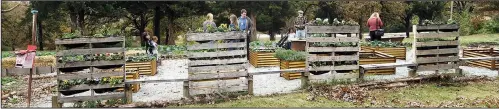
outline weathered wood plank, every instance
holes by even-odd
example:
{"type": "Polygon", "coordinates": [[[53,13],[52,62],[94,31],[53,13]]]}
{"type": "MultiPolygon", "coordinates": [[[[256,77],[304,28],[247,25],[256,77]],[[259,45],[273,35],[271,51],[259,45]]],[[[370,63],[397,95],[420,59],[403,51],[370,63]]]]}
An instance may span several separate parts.
{"type": "Polygon", "coordinates": [[[92,61],[92,65],[94,66],[98,66],[113,65],[123,65],[125,64],[125,60],[113,60],[111,61],[92,61]]]}
{"type": "Polygon", "coordinates": [[[79,67],[87,67],[92,65],[92,62],[90,61],[80,61],[78,62],[69,62],[61,63],[57,62],[57,68],[64,68],[79,67]]]}
{"type": "Polygon", "coordinates": [[[126,74],[123,72],[97,72],[99,73],[94,73],[92,74],[92,78],[100,78],[105,77],[118,76],[122,76],[126,74]]]}
{"type": "Polygon", "coordinates": [[[352,61],[359,60],[359,57],[357,55],[353,56],[322,56],[312,55],[308,55],[307,57],[309,62],[322,61],[352,61]]]}
{"type": "Polygon", "coordinates": [[[248,73],[247,71],[240,71],[238,72],[221,73],[213,73],[203,74],[199,74],[189,75],[189,80],[198,80],[215,79],[232,78],[237,77],[245,77],[249,74],[248,73]]]}
{"type": "Polygon", "coordinates": [[[307,50],[307,52],[333,52],[342,51],[340,52],[349,51],[360,51],[360,47],[308,47],[307,50]]]}
{"type": "Polygon", "coordinates": [[[437,65],[422,65],[418,66],[417,71],[430,71],[441,70],[450,69],[454,69],[459,67],[458,64],[441,64],[437,65]]]}
{"type": "Polygon", "coordinates": [[[247,46],[245,42],[240,42],[238,43],[206,43],[191,45],[187,47],[187,50],[194,50],[209,49],[226,48],[239,48],[247,46]]]}
{"type": "Polygon", "coordinates": [[[106,99],[115,99],[124,98],[125,96],[125,94],[123,93],[119,93],[115,94],[112,94],[96,96],[85,96],[69,97],[62,97],[57,99],[59,99],[58,102],[70,102],[87,101],[92,101],[106,99]]]}
{"type": "Polygon", "coordinates": [[[210,66],[193,67],[189,67],[188,69],[190,73],[201,72],[208,72],[217,71],[232,70],[236,70],[245,69],[246,67],[246,65],[244,64],[238,64],[234,65],[226,65],[210,66]]]}
{"type": "Polygon", "coordinates": [[[358,42],[361,40],[357,37],[310,37],[305,40],[308,42],[358,42]]]}
{"type": "Polygon", "coordinates": [[[193,58],[210,57],[214,57],[231,56],[242,55],[246,55],[246,51],[244,50],[234,50],[230,51],[226,51],[212,52],[189,52],[188,55],[189,58],[193,58]]]}
{"type": "Polygon", "coordinates": [[[308,34],[313,33],[355,33],[359,33],[359,30],[360,26],[307,26],[306,29],[308,34]]]}
{"type": "Polygon", "coordinates": [[[352,70],[359,69],[359,65],[343,65],[339,66],[324,66],[312,67],[308,70],[311,71],[321,71],[336,70],[352,70]]]}
{"type": "Polygon", "coordinates": [[[499,60],[499,57],[471,57],[467,58],[460,58],[460,60],[467,61],[472,61],[487,60],[499,60]]]}
{"type": "Polygon", "coordinates": [[[121,48],[117,48],[117,47],[115,48],[100,48],[84,49],[78,49],[62,50],[57,52],[56,55],[57,56],[72,55],[89,54],[96,54],[111,53],[115,53],[124,52],[125,50],[126,49],[119,47],[121,48]]]}
{"type": "Polygon", "coordinates": [[[393,63],[377,64],[372,64],[364,65],[360,65],[361,68],[362,66],[365,70],[378,69],[392,68],[399,67],[404,67],[415,66],[418,64],[406,62],[404,63],[393,63]]]}
{"type": "Polygon", "coordinates": [[[59,91],[66,91],[79,90],[92,89],[96,89],[111,88],[115,88],[124,87],[124,84],[117,84],[113,85],[109,84],[100,84],[94,85],[80,84],[82,85],[77,85],[72,87],[68,89],[59,89],[59,91]]]}
{"type": "Polygon", "coordinates": [[[60,74],[56,77],[60,80],[64,80],[75,79],[82,79],[89,78],[91,77],[91,73],[67,73],[63,74],[60,74]]]}
{"type": "Polygon", "coordinates": [[[419,26],[418,24],[417,29],[418,31],[425,30],[435,30],[450,29],[457,29],[455,30],[459,29],[459,26],[455,24],[452,24],[448,25],[433,25],[419,26]]]}
{"type": "Polygon", "coordinates": [[[459,33],[457,32],[444,32],[440,33],[418,33],[416,37],[417,38],[436,38],[451,37],[458,37],[459,35],[459,33]]]}
{"type": "Polygon", "coordinates": [[[198,41],[215,40],[234,39],[246,39],[247,36],[246,35],[244,32],[227,32],[223,33],[190,33],[186,34],[187,40],[188,41],[198,41]]]}
{"type": "Polygon", "coordinates": [[[416,54],[419,55],[429,55],[444,54],[459,53],[459,49],[457,48],[449,48],[445,49],[440,49],[424,50],[420,50],[416,51],[416,54]]]}
{"type": "Polygon", "coordinates": [[[57,39],[55,40],[55,44],[74,44],[91,43],[96,43],[113,42],[120,42],[124,41],[124,37],[106,37],[104,38],[82,38],[66,39],[57,39]]]}
{"type": "Polygon", "coordinates": [[[456,40],[452,41],[440,41],[424,42],[416,42],[416,47],[420,47],[435,46],[444,46],[455,45],[455,46],[459,45],[459,42],[456,40]]]}
{"type": "Polygon", "coordinates": [[[247,62],[247,59],[245,58],[235,58],[231,59],[224,59],[208,60],[190,60],[189,65],[190,66],[206,65],[221,64],[227,64],[238,63],[242,63],[247,62]]]}
{"type": "Polygon", "coordinates": [[[459,57],[457,56],[454,56],[450,57],[420,57],[416,59],[416,63],[420,64],[425,63],[430,63],[445,62],[450,62],[459,61],[459,57]]]}

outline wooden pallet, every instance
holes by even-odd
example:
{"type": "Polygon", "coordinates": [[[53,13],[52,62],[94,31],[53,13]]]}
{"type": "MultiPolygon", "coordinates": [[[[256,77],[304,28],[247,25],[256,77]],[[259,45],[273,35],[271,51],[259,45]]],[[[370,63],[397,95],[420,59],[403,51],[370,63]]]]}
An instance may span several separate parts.
{"type": "Polygon", "coordinates": [[[247,47],[246,39],[247,35],[242,32],[236,31],[232,32],[216,33],[189,33],[186,35],[187,41],[196,41],[198,43],[187,46],[188,51],[187,56],[189,58],[188,69],[189,74],[188,77],[189,81],[184,83],[184,97],[194,96],[202,94],[208,94],[230,92],[248,91],[248,82],[245,77],[248,75],[247,68],[247,47]],[[203,50],[205,49],[219,49],[211,52],[196,52],[196,50],[203,50]],[[222,43],[210,43],[213,41],[219,41],[222,43]],[[224,49],[226,48],[232,48],[230,49],[224,49]]]}
{"type": "Polygon", "coordinates": [[[250,58],[249,62],[255,67],[264,67],[279,66],[279,59],[275,58],[274,56],[275,52],[273,51],[250,51],[250,58]]]}
{"type": "MultiPolygon", "coordinates": [[[[360,26],[307,26],[306,29],[308,35],[310,36],[313,34],[328,34],[328,37],[310,37],[306,38],[306,52],[308,52],[306,67],[309,72],[313,71],[318,72],[325,72],[336,71],[337,73],[348,74],[344,72],[349,72],[348,75],[356,75],[353,73],[349,73],[359,69],[359,65],[358,63],[359,59],[360,43],[360,38],[358,34],[360,26]],[[356,44],[355,46],[335,47],[330,46],[324,47],[319,47],[309,46],[315,43],[345,43],[348,42],[356,44]],[[313,66],[312,63],[317,62],[330,62],[334,63],[339,62],[344,62],[346,61],[352,62],[351,64],[347,64],[339,65],[333,64],[317,66],[313,66]]],[[[318,77],[323,75],[313,75],[318,77]]],[[[354,77],[352,76],[343,76],[346,77],[354,77]]],[[[342,78],[341,76],[337,78],[342,78]]]]}
{"type": "MultiPolygon", "coordinates": [[[[463,56],[464,58],[473,57],[498,57],[499,55],[499,50],[494,50],[494,48],[487,48],[485,49],[464,49],[463,52],[463,56]]],[[[493,60],[489,60],[491,61],[471,61],[465,62],[468,64],[474,66],[482,67],[487,68],[492,70],[499,69],[499,61],[493,60]]]]}
{"type": "Polygon", "coordinates": [[[370,52],[377,51],[388,54],[389,55],[395,56],[397,60],[398,59],[405,60],[406,58],[406,47],[374,47],[362,46],[361,49],[361,51],[368,51],[370,52]]]}
{"type": "MultiPolygon", "coordinates": [[[[359,63],[360,65],[373,64],[379,64],[392,63],[396,63],[396,59],[394,56],[380,52],[376,52],[378,51],[374,52],[360,52],[360,56],[359,63]]],[[[386,69],[381,69],[369,70],[366,72],[367,74],[384,75],[391,75],[396,73],[396,68],[388,68],[386,69]]]]}
{"type": "Polygon", "coordinates": [[[151,60],[153,61],[145,62],[127,62],[125,66],[126,66],[126,70],[127,69],[137,68],[140,75],[147,75],[154,76],[157,72],[157,65],[156,60],[151,60]]]}
{"type": "Polygon", "coordinates": [[[458,60],[459,62],[459,31],[458,33],[459,25],[438,25],[418,26],[414,25],[413,28],[414,38],[413,45],[414,57],[415,61],[418,65],[417,67],[417,71],[434,71],[450,69],[458,69],[459,67],[458,60]],[[421,42],[417,40],[425,38],[448,38],[453,40],[438,41],[432,40],[434,41],[429,41],[421,42]],[[425,31],[427,33],[421,33],[425,31]]]}
{"type": "MultiPolygon", "coordinates": [[[[280,68],[281,70],[288,69],[304,68],[306,67],[305,62],[306,61],[287,61],[281,60],[280,63],[280,68]]],[[[283,77],[288,80],[291,80],[301,78],[301,72],[285,72],[280,74],[281,76],[282,77],[283,77]]]]}
{"type": "MultiPolygon", "coordinates": [[[[55,43],[57,46],[57,52],[56,56],[74,55],[76,54],[80,55],[89,54],[116,53],[124,53],[124,37],[121,36],[119,37],[92,38],[90,37],[86,38],[64,39],[56,39],[55,43]],[[94,47],[95,46],[112,46],[114,45],[118,45],[122,47],[110,47],[106,48],[94,47]],[[65,46],[61,48],[60,46],[65,46]]],[[[125,65],[125,59],[119,60],[107,61],[103,60],[95,61],[69,62],[65,63],[61,63],[57,61],[56,65],[57,69],[57,80],[85,79],[89,78],[92,79],[97,78],[118,76],[124,79],[125,75],[125,67],[116,68],[121,70],[113,70],[109,72],[102,70],[103,66],[108,66],[112,65],[121,66],[125,65]],[[70,73],[66,72],[61,72],[65,69],[73,69],[77,68],[86,68],[91,69],[89,73],[74,72],[70,73]]],[[[120,92],[112,94],[108,94],[96,95],[97,90],[104,89],[114,89],[126,87],[124,83],[121,84],[96,84],[82,84],[71,87],[67,89],[58,89],[58,95],[52,97],[52,107],[62,107],[63,103],[71,102],[92,101],[98,100],[121,99],[125,99],[125,93],[120,92]],[[81,90],[88,90],[92,93],[88,96],[72,96],[70,97],[61,95],[64,92],[74,92],[81,90]]]]}
{"type": "MultiPolygon", "coordinates": [[[[126,74],[126,80],[140,79],[139,78],[140,76],[138,75],[140,75],[138,71],[137,70],[133,70],[131,71],[127,71],[126,74]]],[[[140,83],[135,83],[137,84],[132,84],[131,88],[132,86],[132,89],[133,93],[137,93],[140,89],[140,83]]],[[[118,91],[122,91],[126,90],[124,88],[120,88],[119,90],[118,88],[118,91]]],[[[118,76],[117,76],[114,78],[123,78],[118,76]]]]}

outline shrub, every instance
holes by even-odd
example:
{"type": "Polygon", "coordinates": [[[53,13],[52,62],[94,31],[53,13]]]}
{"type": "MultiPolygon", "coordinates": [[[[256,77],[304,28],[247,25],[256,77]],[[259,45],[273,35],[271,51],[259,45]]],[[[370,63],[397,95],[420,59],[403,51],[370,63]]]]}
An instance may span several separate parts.
{"type": "Polygon", "coordinates": [[[304,61],[306,57],[306,53],[304,52],[300,52],[291,50],[287,50],[279,49],[280,50],[276,50],[275,54],[273,55],[277,58],[281,60],[290,61],[304,61]]]}
{"type": "Polygon", "coordinates": [[[482,28],[478,31],[481,33],[499,33],[499,17],[494,18],[496,19],[489,20],[484,23],[482,28]]]}

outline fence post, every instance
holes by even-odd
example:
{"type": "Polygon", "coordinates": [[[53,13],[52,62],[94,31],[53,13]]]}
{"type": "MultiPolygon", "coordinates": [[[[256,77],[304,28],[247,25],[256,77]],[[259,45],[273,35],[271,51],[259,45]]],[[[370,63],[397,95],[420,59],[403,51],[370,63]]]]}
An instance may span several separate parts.
{"type": "Polygon", "coordinates": [[[365,69],[363,67],[359,66],[359,81],[361,82],[365,81],[364,80],[365,69]]]}
{"type": "Polygon", "coordinates": [[[58,96],[52,96],[52,108],[62,108],[62,103],[59,103],[58,100],[58,96]]]}
{"type": "Polygon", "coordinates": [[[308,71],[306,72],[301,72],[301,76],[302,74],[301,79],[301,83],[302,81],[301,85],[302,89],[306,89],[308,87],[309,83],[308,84],[309,80],[309,77],[308,79],[309,72],[308,71]]]}
{"type": "Polygon", "coordinates": [[[125,93],[126,103],[128,104],[132,103],[132,93],[133,93],[132,89],[131,84],[125,84],[125,93]]]}
{"type": "Polygon", "coordinates": [[[409,77],[416,77],[417,75],[417,71],[416,73],[417,69],[417,65],[414,69],[409,69],[409,77]]]}
{"type": "Polygon", "coordinates": [[[464,76],[464,74],[461,68],[457,68],[455,69],[457,74],[459,75],[457,76],[464,76]]]}
{"type": "Polygon", "coordinates": [[[189,98],[190,97],[189,88],[189,81],[187,80],[188,81],[184,81],[183,84],[183,92],[184,90],[183,94],[185,98],[189,98]]]}
{"type": "Polygon", "coordinates": [[[250,95],[254,95],[253,88],[253,75],[248,75],[248,94],[250,95]]]}

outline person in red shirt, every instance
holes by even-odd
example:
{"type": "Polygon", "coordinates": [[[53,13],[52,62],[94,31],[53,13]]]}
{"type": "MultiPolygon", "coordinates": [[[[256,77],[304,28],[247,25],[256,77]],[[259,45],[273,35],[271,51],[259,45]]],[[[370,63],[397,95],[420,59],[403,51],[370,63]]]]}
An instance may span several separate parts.
{"type": "Polygon", "coordinates": [[[377,29],[381,29],[381,28],[383,25],[383,23],[379,16],[379,13],[375,12],[374,12],[368,20],[367,23],[368,28],[369,26],[369,32],[370,30],[369,35],[371,40],[381,40],[381,36],[377,36],[376,37],[375,32],[377,29]]]}

